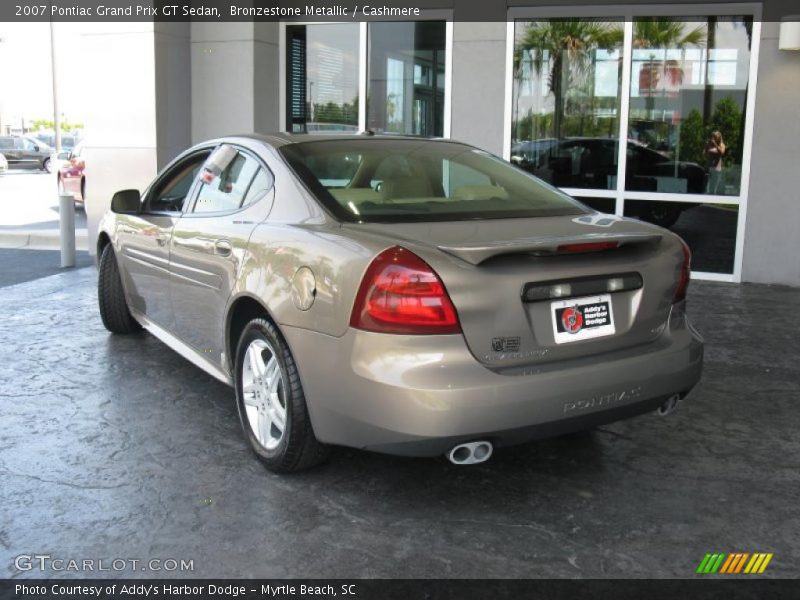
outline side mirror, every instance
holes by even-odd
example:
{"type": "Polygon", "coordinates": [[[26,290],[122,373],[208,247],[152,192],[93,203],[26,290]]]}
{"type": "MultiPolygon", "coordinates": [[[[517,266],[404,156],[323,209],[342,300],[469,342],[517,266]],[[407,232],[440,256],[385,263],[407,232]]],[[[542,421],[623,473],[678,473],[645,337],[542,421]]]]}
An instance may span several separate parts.
{"type": "Polygon", "coordinates": [[[39,152],[40,150],[40,146],[35,144],[34,145],[33,147],[35,152],[39,152]]]}
{"type": "Polygon", "coordinates": [[[140,192],[137,190],[129,189],[116,192],[112,198],[111,203],[111,211],[118,214],[135,214],[139,212],[141,201],[140,192]]]}

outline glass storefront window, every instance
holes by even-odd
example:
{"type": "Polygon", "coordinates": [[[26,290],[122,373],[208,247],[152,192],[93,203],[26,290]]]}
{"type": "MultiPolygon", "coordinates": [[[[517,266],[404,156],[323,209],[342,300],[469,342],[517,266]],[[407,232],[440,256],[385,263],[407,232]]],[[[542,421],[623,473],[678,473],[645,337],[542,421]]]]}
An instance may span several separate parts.
{"type": "Polygon", "coordinates": [[[367,94],[367,127],[376,132],[380,132],[439,137],[444,134],[444,86],[446,25],[444,21],[426,21],[422,22],[376,22],[369,25],[369,36],[367,94]]]}
{"type": "Polygon", "coordinates": [[[626,200],[624,212],[626,216],[638,218],[664,226],[680,236],[690,247],[692,254],[692,270],[711,273],[732,274],[734,270],[738,215],[738,206],[727,204],[702,204],[685,202],[626,200]]]}
{"type": "Polygon", "coordinates": [[[740,17],[713,17],[689,20],[661,17],[634,20],[628,136],[632,141],[629,147],[625,189],[632,191],[725,195],[738,196],[740,192],[745,110],[748,84],[752,19],[740,17]]]}
{"type": "Polygon", "coordinates": [[[287,74],[286,113],[287,117],[286,130],[293,133],[355,132],[358,128],[359,106],[358,81],[359,24],[320,24],[286,27],[286,52],[287,74]]]}
{"type": "Polygon", "coordinates": [[[616,188],[623,33],[623,21],[584,19],[554,19],[537,21],[519,21],[515,22],[511,161],[546,181],[560,187],[611,189],[616,188]]]}
{"type": "Polygon", "coordinates": [[[694,254],[693,271],[736,275],[736,255],[745,133],[749,117],[747,110],[752,39],[755,31],[752,16],[650,17],[645,6],[627,9],[629,17],[516,20],[514,27],[512,71],[509,160],[558,187],[569,188],[587,205],[602,212],[614,212],[621,206],[623,214],[671,229],[686,239],[694,254]],[[616,177],[623,157],[625,167],[622,182],[616,177]],[[697,196],[715,196],[707,202],[698,201],[697,196]],[[626,138],[619,139],[619,130],[626,131],[626,138]]]}

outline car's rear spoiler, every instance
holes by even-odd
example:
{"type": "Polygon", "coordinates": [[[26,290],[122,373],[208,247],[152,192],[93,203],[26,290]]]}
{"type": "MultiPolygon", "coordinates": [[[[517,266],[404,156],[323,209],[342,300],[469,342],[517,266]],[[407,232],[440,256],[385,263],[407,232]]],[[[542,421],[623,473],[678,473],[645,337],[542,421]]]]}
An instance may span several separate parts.
{"type": "Polygon", "coordinates": [[[657,244],[663,238],[659,233],[594,233],[580,235],[558,236],[540,236],[528,238],[519,238],[495,242],[470,244],[448,245],[437,245],[439,250],[462,259],[469,263],[477,265],[495,256],[507,254],[521,254],[526,253],[538,256],[548,256],[605,250],[633,244],[657,244]]]}

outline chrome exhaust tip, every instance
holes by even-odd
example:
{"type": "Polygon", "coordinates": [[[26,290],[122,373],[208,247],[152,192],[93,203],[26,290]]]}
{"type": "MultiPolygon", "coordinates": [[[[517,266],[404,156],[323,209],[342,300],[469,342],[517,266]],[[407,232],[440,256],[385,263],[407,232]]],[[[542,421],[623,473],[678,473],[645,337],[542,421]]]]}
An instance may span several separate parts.
{"type": "Polygon", "coordinates": [[[674,412],[677,407],[680,398],[680,394],[675,394],[669,398],[657,409],[657,413],[659,416],[664,417],[674,412]]]}
{"type": "Polygon", "coordinates": [[[467,465],[483,463],[489,459],[493,452],[493,445],[488,441],[483,440],[460,444],[453,447],[446,455],[450,462],[457,465],[467,465]]]}

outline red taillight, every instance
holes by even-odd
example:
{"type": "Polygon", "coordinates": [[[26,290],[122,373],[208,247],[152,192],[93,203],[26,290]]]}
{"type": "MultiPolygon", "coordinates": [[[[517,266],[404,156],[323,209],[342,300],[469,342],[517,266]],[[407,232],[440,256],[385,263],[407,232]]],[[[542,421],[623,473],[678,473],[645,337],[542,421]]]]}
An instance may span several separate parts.
{"type": "Polygon", "coordinates": [[[441,280],[429,265],[409,250],[396,246],[381,252],[372,262],[365,273],[356,297],[350,321],[352,327],[364,330],[385,333],[410,334],[452,334],[461,332],[456,311],[441,280]]]}
{"type": "Polygon", "coordinates": [[[606,242],[595,242],[579,243],[563,244],[558,246],[555,252],[559,254],[566,253],[582,253],[603,251],[617,248],[620,242],[612,241],[606,242]]]}
{"type": "Polygon", "coordinates": [[[683,254],[683,260],[679,276],[677,288],[674,295],[673,303],[681,301],[685,299],[690,278],[691,266],[691,252],[687,244],[682,240],[680,240],[683,254]]]}

